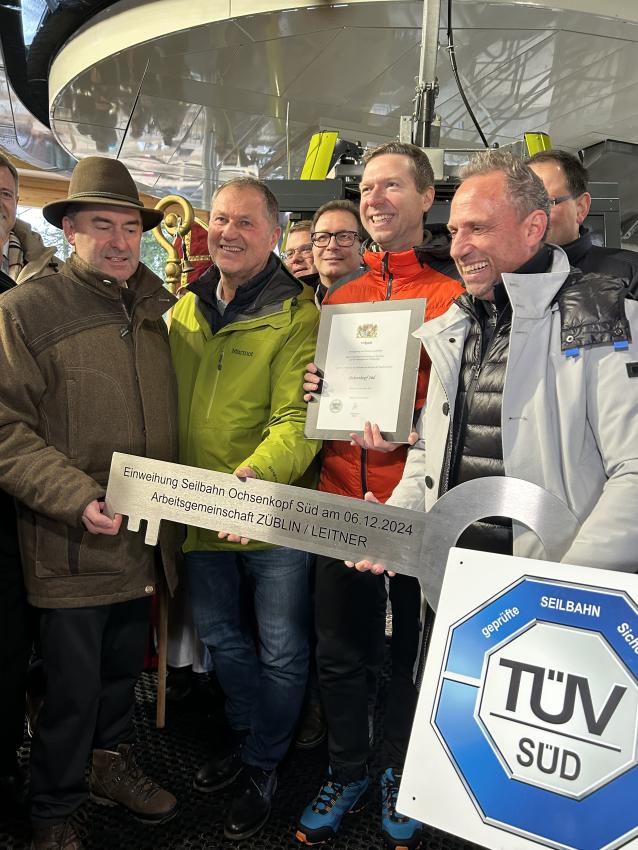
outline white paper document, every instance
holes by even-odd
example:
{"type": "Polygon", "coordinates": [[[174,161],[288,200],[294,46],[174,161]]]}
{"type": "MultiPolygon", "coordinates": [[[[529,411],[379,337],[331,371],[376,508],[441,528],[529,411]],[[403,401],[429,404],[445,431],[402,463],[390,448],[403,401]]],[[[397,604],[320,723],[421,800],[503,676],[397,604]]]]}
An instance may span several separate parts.
{"type": "Polygon", "coordinates": [[[333,316],[324,372],[325,376],[317,422],[318,429],[348,429],[361,432],[366,421],[376,423],[382,432],[394,432],[397,428],[403,374],[409,331],[411,312],[407,309],[384,312],[360,312],[333,316]]]}

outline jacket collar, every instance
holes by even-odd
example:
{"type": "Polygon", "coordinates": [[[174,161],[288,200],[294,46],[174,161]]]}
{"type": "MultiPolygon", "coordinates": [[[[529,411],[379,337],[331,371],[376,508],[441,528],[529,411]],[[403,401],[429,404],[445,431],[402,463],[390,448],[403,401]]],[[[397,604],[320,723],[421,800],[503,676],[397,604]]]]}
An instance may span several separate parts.
{"type": "Polygon", "coordinates": [[[591,232],[587,228],[580,224],[579,230],[579,234],[577,238],[571,242],[561,246],[567,256],[571,266],[578,266],[580,262],[592,248],[591,232]]]}
{"type": "Polygon", "coordinates": [[[51,257],[55,252],[55,248],[46,249],[40,235],[27,223],[17,218],[12,229],[21,243],[25,257],[25,263],[32,261],[47,251],[51,257]]]}
{"type": "MultiPolygon", "coordinates": [[[[459,305],[475,316],[491,315],[494,310],[499,311],[510,303],[508,292],[502,280],[494,286],[492,301],[482,300],[465,292],[456,300],[459,305]]],[[[533,257],[528,260],[513,273],[519,276],[536,275],[550,271],[553,260],[553,252],[550,246],[543,244],[533,257]]]]}
{"type": "Polygon", "coordinates": [[[442,225],[430,225],[424,232],[422,243],[404,251],[392,252],[386,251],[376,242],[369,240],[362,245],[361,252],[364,262],[369,269],[384,276],[389,272],[396,276],[407,276],[417,273],[426,265],[431,265],[433,261],[444,261],[454,266],[449,254],[450,238],[446,227],[442,225]]]}
{"type": "Polygon", "coordinates": [[[407,277],[417,273],[422,269],[425,262],[419,259],[419,246],[403,251],[390,252],[383,250],[377,243],[367,242],[363,250],[363,259],[367,267],[373,272],[385,278],[390,274],[396,277],[407,277]]]}
{"type": "MultiPolygon", "coordinates": [[[[541,318],[549,309],[570,271],[570,264],[564,251],[559,246],[549,246],[552,252],[551,266],[548,272],[525,274],[520,272],[503,274],[502,279],[515,316],[519,318],[541,318]]],[[[430,339],[442,333],[453,335],[466,334],[464,328],[469,322],[468,312],[454,302],[444,314],[424,323],[414,332],[414,336],[422,340],[430,339]]]]}
{"type": "Polygon", "coordinates": [[[511,273],[503,273],[502,278],[511,302],[514,316],[520,318],[541,318],[550,308],[552,303],[570,271],[570,264],[566,254],[562,248],[551,245],[552,257],[550,269],[546,272],[531,274],[511,273]]]}
{"type": "MultiPolygon", "coordinates": [[[[143,264],[139,263],[137,269],[127,282],[134,312],[143,301],[143,318],[155,319],[159,318],[176,303],[176,299],[163,285],[159,277],[143,264]]],[[[72,253],[61,272],[82,286],[111,301],[121,301],[122,290],[117,281],[79,258],[76,254],[72,253]]]]}
{"type": "MultiPolygon", "coordinates": [[[[237,289],[237,293],[229,305],[235,304],[235,313],[239,307],[242,313],[257,312],[261,307],[299,295],[304,291],[304,284],[294,277],[286,268],[275,254],[271,253],[266,266],[256,275],[237,289]]],[[[215,298],[215,294],[221,277],[219,269],[214,264],[198,279],[186,288],[205,301],[215,298]]]]}
{"type": "Polygon", "coordinates": [[[42,276],[56,273],[62,265],[62,261],[55,256],[55,247],[45,247],[41,237],[28,223],[17,218],[13,227],[13,231],[21,243],[24,254],[24,264],[17,278],[17,282],[21,283],[35,276],[42,276]],[[48,271],[44,272],[48,265],[48,271]]]}
{"type": "Polygon", "coordinates": [[[206,321],[206,325],[212,333],[216,333],[222,328],[235,322],[260,318],[279,312],[287,301],[312,299],[314,294],[311,288],[304,284],[290,273],[275,254],[271,253],[270,257],[265,267],[255,276],[237,289],[235,296],[221,315],[218,309],[216,294],[220,278],[220,271],[214,264],[196,281],[186,288],[196,297],[199,310],[206,321]]]}

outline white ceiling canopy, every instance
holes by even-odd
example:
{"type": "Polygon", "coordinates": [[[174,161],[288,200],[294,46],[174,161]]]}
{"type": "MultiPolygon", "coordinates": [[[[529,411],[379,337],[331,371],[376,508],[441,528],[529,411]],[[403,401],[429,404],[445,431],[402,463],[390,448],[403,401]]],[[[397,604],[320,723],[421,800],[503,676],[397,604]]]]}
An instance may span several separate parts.
{"type": "MultiPolygon", "coordinates": [[[[122,158],[137,180],[158,196],[177,191],[203,207],[217,182],[244,168],[267,179],[299,175],[311,134],[320,129],[338,130],[345,138],[372,145],[398,136],[400,115],[411,114],[421,35],[422,3],[398,0],[340,3],[302,3],[294,8],[283,8],[280,0],[240,0],[236,3],[206,0],[137,2],[123,0],[91,20],[65,46],[52,64],[50,80],[51,129],[62,146],[76,158],[99,152],[122,158]]],[[[454,0],[454,27],[457,62],[468,99],[489,142],[508,143],[528,131],[548,131],[554,144],[575,150],[608,138],[638,143],[638,3],[628,0],[609,4],[616,12],[600,15],[593,0],[539,0],[534,3],[470,0],[454,0]]],[[[445,49],[441,46],[438,59],[439,95],[435,108],[442,118],[441,144],[445,147],[480,147],[480,141],[456,88],[445,49]]],[[[445,7],[441,17],[440,44],[445,44],[445,7]]]]}

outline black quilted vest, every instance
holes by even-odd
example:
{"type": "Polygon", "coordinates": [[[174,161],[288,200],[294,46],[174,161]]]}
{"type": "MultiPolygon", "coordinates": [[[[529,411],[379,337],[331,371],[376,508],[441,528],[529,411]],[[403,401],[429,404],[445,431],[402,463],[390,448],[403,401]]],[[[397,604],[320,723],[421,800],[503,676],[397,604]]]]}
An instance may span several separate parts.
{"type": "MultiPolygon", "coordinates": [[[[512,312],[504,285],[500,282],[495,288],[493,302],[482,301],[466,294],[456,301],[472,318],[472,324],[465,343],[458,385],[452,434],[449,483],[448,488],[476,478],[504,474],[501,422],[502,398],[508,354],[512,312]]],[[[458,545],[466,548],[512,555],[512,520],[500,517],[489,517],[470,526],[459,539],[458,545]]],[[[551,266],[552,250],[545,246],[517,272],[532,274],[546,272],[551,266]]]]}
{"type": "MultiPolygon", "coordinates": [[[[457,392],[452,438],[449,488],[478,477],[504,475],[501,427],[502,398],[509,347],[509,337],[511,325],[511,308],[503,286],[499,283],[496,302],[492,303],[464,297],[462,306],[473,320],[464,348],[457,392]]],[[[467,548],[512,555],[512,522],[503,518],[488,518],[470,526],[459,539],[458,545],[467,548]]]]}
{"type": "MultiPolygon", "coordinates": [[[[511,325],[511,309],[504,286],[500,284],[495,287],[495,302],[483,302],[465,294],[455,301],[473,320],[465,343],[457,392],[454,420],[449,438],[445,469],[450,470],[441,481],[441,493],[465,481],[480,477],[504,474],[501,426],[501,409],[511,325]]],[[[621,345],[632,338],[624,308],[626,289],[622,280],[595,273],[585,273],[573,267],[556,297],[561,317],[561,350],[566,354],[596,345],[621,345]]],[[[467,548],[512,555],[512,521],[506,518],[490,517],[469,527],[459,539],[458,545],[467,548]]],[[[532,274],[544,272],[551,267],[552,250],[546,246],[517,272],[532,274]]]]}

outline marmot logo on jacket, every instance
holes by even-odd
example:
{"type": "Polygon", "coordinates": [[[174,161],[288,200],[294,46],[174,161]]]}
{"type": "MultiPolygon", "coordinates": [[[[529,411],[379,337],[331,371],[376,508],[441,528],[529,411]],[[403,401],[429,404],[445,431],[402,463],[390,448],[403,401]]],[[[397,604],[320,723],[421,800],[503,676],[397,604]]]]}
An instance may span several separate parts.
{"type": "Polygon", "coordinates": [[[233,354],[237,354],[243,356],[250,357],[254,356],[254,352],[240,349],[239,349],[233,346],[232,351],[233,354]]]}

